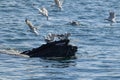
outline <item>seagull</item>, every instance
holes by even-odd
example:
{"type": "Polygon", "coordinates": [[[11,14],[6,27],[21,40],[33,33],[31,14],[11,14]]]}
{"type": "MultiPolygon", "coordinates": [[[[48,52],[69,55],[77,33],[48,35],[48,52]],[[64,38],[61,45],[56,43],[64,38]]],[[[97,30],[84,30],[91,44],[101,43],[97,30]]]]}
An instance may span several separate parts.
{"type": "Polygon", "coordinates": [[[47,36],[43,36],[46,43],[50,43],[51,41],[49,37],[47,36]]]}
{"type": "Polygon", "coordinates": [[[55,36],[59,38],[57,39],[64,40],[68,40],[68,37],[72,34],[68,33],[64,33],[66,34],[59,34],[55,36]]]}
{"type": "Polygon", "coordinates": [[[67,39],[68,39],[69,36],[71,36],[71,34],[66,32],[64,35],[66,40],[67,39]]]}
{"type": "Polygon", "coordinates": [[[37,33],[37,28],[33,26],[33,25],[27,18],[25,21],[26,23],[29,27],[31,32],[36,33],[34,34],[39,35],[38,31],[37,33]]]}
{"type": "Polygon", "coordinates": [[[107,20],[113,23],[116,22],[116,16],[114,12],[110,11],[109,13],[109,17],[106,19],[104,20],[107,20]]]}
{"type": "Polygon", "coordinates": [[[47,17],[47,21],[48,19],[48,10],[46,8],[42,7],[43,8],[37,8],[41,14],[47,17]]]}
{"type": "Polygon", "coordinates": [[[80,25],[80,22],[76,21],[72,21],[71,20],[70,25],[77,26],[75,25],[80,25]]]}
{"type": "Polygon", "coordinates": [[[55,35],[56,34],[48,33],[48,37],[49,37],[51,41],[54,41],[55,35]]]}
{"type": "Polygon", "coordinates": [[[45,42],[49,43],[54,41],[55,35],[55,34],[50,33],[46,36],[44,36],[44,38],[45,42]]]}
{"type": "Polygon", "coordinates": [[[54,0],[55,4],[56,6],[57,4],[57,7],[61,10],[62,9],[62,5],[63,1],[58,0],[54,0]]]}
{"type": "Polygon", "coordinates": [[[40,13],[41,15],[42,13],[42,15],[47,17],[47,21],[48,19],[48,10],[44,7],[39,8],[34,4],[32,4],[33,8],[37,9],[40,13]]]}

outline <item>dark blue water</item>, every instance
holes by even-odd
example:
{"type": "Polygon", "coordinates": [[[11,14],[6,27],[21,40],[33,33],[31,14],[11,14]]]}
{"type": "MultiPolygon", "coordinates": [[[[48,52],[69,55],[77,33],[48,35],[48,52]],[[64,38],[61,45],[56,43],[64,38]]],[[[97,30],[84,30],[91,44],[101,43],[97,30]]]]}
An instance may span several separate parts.
{"type": "Polygon", "coordinates": [[[63,4],[63,8],[60,12],[57,7],[52,7],[50,6],[54,3],[53,0],[0,0],[0,56],[0,80],[120,80],[120,22],[120,1],[118,0],[65,0],[63,4]],[[71,40],[71,44],[78,46],[78,50],[76,54],[76,59],[64,60],[49,60],[38,58],[29,58],[16,55],[17,54],[25,50],[31,49],[39,46],[44,43],[43,36],[50,32],[55,33],[60,33],[69,32],[72,34],[70,38],[71,40]],[[33,35],[35,34],[27,31],[29,29],[27,25],[26,25],[24,21],[27,17],[39,30],[40,35],[39,36],[33,35]],[[42,7],[43,6],[47,8],[49,12],[49,20],[47,21],[45,17],[39,14],[38,10],[34,8],[33,8],[32,4],[34,4],[38,7],[42,7]],[[111,10],[115,12],[117,17],[117,23],[113,23],[112,27],[109,22],[105,21],[104,19],[108,17],[109,11],[110,10],[111,10]],[[74,20],[80,21],[81,25],[79,26],[66,25],[69,21],[74,20]],[[15,55],[10,55],[10,54],[14,54],[15,55]]]}

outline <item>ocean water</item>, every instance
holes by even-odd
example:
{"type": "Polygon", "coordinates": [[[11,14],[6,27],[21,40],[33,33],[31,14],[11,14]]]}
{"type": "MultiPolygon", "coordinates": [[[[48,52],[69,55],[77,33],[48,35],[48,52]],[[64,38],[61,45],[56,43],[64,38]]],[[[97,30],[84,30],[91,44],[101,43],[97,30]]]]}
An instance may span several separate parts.
{"type": "Polygon", "coordinates": [[[54,4],[54,0],[0,0],[0,80],[120,80],[120,22],[120,1],[118,0],[64,0],[63,5],[63,7],[61,11],[55,6],[51,7],[52,4],[54,4]],[[51,32],[54,33],[61,33],[70,32],[71,34],[70,38],[71,40],[71,44],[74,45],[78,46],[78,50],[76,54],[76,58],[75,59],[55,60],[50,60],[38,58],[31,58],[20,56],[18,54],[23,51],[31,49],[39,46],[45,43],[43,37],[45,35],[51,32]],[[27,25],[25,24],[25,20],[26,18],[30,20],[33,24],[33,25],[37,27],[40,35],[36,36],[35,34],[28,31],[29,29],[27,25]],[[45,16],[42,16],[37,9],[32,6],[34,4],[36,8],[37,7],[45,7],[48,9],[49,15],[49,20],[47,21],[45,16]],[[110,10],[115,12],[116,14],[116,20],[117,22],[112,24],[112,25],[107,21],[103,20],[109,16],[109,12],[110,10]],[[79,26],[65,25],[68,23],[73,20],[81,22],[79,26]]]}

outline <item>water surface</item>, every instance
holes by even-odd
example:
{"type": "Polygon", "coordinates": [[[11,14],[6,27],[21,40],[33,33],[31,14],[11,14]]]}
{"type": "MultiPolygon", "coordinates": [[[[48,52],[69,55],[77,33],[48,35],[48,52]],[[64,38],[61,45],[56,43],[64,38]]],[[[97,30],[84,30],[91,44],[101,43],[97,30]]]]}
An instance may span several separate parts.
{"type": "Polygon", "coordinates": [[[0,79],[3,80],[120,80],[120,24],[119,22],[120,18],[119,12],[120,14],[120,1],[118,0],[65,0],[62,11],[59,11],[55,6],[53,7],[49,7],[53,4],[53,0],[17,0],[0,0],[0,54],[0,79]],[[45,43],[43,40],[43,36],[50,32],[55,33],[60,33],[69,32],[72,34],[70,38],[71,40],[71,44],[78,46],[78,50],[76,54],[76,59],[56,60],[49,60],[38,58],[30,58],[14,55],[10,55],[9,53],[13,54],[15,53],[17,54],[25,50],[28,50],[39,46],[44,43],[45,43]],[[37,36],[32,33],[27,31],[29,29],[27,25],[26,25],[24,21],[27,17],[39,30],[40,35],[38,36],[37,36]],[[41,7],[43,6],[47,8],[49,12],[49,20],[47,21],[45,17],[39,14],[38,10],[33,7],[32,4],[36,4],[36,7],[41,7]],[[109,11],[110,10],[111,10],[115,12],[117,16],[117,23],[115,23],[111,26],[109,22],[105,21],[104,19],[108,17],[109,11]],[[66,25],[69,21],[74,20],[80,21],[81,25],[79,26],[66,25]]]}

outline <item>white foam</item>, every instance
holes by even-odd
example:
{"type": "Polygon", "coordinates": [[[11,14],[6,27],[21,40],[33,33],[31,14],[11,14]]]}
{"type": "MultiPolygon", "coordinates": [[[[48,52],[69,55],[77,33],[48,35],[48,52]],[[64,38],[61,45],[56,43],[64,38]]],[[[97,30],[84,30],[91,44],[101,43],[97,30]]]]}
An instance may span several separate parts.
{"type": "Polygon", "coordinates": [[[2,49],[1,51],[0,49],[0,53],[12,55],[20,56],[25,57],[29,57],[29,56],[21,54],[20,53],[19,51],[12,49],[8,50],[2,49]]]}

